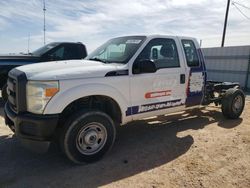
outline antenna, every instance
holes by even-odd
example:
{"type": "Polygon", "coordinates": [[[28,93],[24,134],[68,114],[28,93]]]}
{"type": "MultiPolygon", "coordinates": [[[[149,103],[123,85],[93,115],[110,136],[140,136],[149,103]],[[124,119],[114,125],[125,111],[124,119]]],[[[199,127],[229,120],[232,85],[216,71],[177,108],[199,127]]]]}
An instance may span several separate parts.
{"type": "Polygon", "coordinates": [[[43,29],[44,33],[44,46],[46,43],[45,34],[46,28],[45,17],[46,9],[45,0],[43,0],[43,5],[44,19],[44,25],[43,29]]]}
{"type": "Polygon", "coordinates": [[[30,32],[28,35],[28,48],[27,49],[29,55],[30,52],[30,48],[29,50],[30,46],[30,32]]]}

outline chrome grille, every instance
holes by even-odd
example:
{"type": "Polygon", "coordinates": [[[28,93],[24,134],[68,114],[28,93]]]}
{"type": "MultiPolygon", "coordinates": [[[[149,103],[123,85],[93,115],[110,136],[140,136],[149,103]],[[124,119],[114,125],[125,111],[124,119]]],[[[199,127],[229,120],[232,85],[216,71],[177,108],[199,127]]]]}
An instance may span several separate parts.
{"type": "Polygon", "coordinates": [[[10,104],[10,105],[15,112],[17,112],[17,102],[16,97],[17,99],[16,88],[17,90],[16,86],[17,80],[15,78],[9,77],[7,81],[8,89],[7,87],[8,96],[8,100],[10,104]]]}
{"type": "Polygon", "coordinates": [[[9,76],[7,81],[8,89],[7,87],[8,97],[8,102],[11,108],[18,114],[26,111],[26,87],[27,79],[25,73],[17,69],[13,69],[9,72],[9,76]]]}

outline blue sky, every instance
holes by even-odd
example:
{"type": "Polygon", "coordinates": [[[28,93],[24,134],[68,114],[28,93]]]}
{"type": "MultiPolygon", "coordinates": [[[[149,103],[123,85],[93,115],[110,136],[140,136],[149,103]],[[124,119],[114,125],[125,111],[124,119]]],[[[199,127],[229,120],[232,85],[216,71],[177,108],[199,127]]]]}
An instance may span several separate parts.
{"type": "MultiPolygon", "coordinates": [[[[163,34],[192,36],[202,40],[202,47],[211,47],[220,45],[225,11],[227,0],[127,0],[125,1],[117,0],[46,0],[47,11],[46,12],[46,42],[61,41],[79,41],[85,43],[89,52],[110,38],[122,35],[141,34],[163,34]]],[[[0,0],[0,53],[10,53],[27,52],[28,40],[28,36],[30,33],[30,52],[43,45],[43,0],[0,0]]],[[[226,46],[239,45],[250,45],[250,20],[241,15],[235,6],[231,5],[229,14],[227,35],[225,44],[226,46]]],[[[234,1],[250,7],[250,0],[234,0],[234,1]]],[[[250,10],[242,7],[238,7],[249,17],[250,17],[250,10]]]]}

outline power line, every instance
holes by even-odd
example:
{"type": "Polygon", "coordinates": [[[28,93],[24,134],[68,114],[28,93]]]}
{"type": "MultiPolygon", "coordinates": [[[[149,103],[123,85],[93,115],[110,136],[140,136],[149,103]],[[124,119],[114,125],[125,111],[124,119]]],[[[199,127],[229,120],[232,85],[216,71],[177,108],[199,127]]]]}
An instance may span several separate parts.
{"type": "Polygon", "coordinates": [[[250,17],[247,16],[235,3],[236,2],[232,2],[232,6],[233,4],[237,10],[246,18],[249,20],[250,20],[250,17]]]}
{"type": "Polygon", "coordinates": [[[244,5],[240,3],[233,1],[232,4],[236,4],[242,7],[250,10],[250,7],[244,5]]]}
{"type": "MultiPolygon", "coordinates": [[[[231,0],[227,0],[227,6],[225,16],[224,25],[222,38],[221,47],[224,47],[225,38],[227,26],[227,24],[229,9],[231,0]]],[[[237,4],[242,7],[245,8],[250,9],[250,8],[242,4],[238,3],[234,1],[233,0],[231,4],[235,6],[238,11],[245,17],[250,20],[250,18],[245,14],[241,10],[236,4],[237,4]]]]}

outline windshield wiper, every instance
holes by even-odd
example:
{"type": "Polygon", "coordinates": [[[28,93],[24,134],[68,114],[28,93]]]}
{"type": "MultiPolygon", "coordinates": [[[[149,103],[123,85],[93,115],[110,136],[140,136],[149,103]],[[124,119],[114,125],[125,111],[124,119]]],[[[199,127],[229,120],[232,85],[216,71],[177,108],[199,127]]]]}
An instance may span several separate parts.
{"type": "Polygon", "coordinates": [[[109,63],[109,62],[103,59],[101,59],[96,57],[94,58],[90,58],[89,60],[99,61],[103,63],[109,63]]]}

